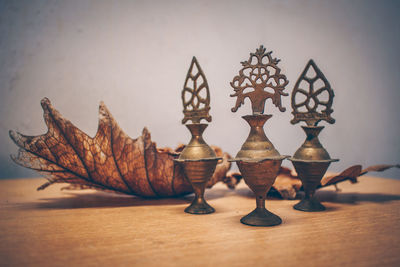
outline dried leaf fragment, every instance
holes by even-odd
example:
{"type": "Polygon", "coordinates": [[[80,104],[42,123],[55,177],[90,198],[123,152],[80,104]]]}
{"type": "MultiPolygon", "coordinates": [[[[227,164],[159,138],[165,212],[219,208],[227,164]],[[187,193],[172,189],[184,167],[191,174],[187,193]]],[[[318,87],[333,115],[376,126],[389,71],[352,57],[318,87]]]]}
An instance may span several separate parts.
{"type": "Polygon", "coordinates": [[[393,165],[379,164],[381,165],[376,165],[370,166],[365,169],[361,171],[360,176],[372,171],[380,172],[394,167],[399,168],[400,168],[400,164],[393,165]]]}
{"type": "Polygon", "coordinates": [[[280,196],[284,199],[295,199],[298,191],[299,191],[302,185],[300,179],[293,175],[291,170],[287,168],[283,167],[282,166],[277,177],[272,187],[277,191],[278,191],[280,196]]]}
{"type": "Polygon", "coordinates": [[[360,165],[354,165],[344,170],[344,171],[337,175],[331,176],[326,176],[322,178],[321,182],[321,186],[326,186],[334,184],[336,184],[345,180],[350,180],[352,184],[357,182],[357,177],[361,175],[362,166],[360,165]]]}

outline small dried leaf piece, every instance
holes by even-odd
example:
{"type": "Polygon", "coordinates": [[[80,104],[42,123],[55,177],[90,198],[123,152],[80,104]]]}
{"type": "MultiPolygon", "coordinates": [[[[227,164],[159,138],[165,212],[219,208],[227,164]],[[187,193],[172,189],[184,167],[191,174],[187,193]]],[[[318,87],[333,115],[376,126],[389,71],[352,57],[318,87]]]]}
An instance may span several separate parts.
{"type": "Polygon", "coordinates": [[[322,178],[321,182],[321,186],[326,186],[336,184],[339,182],[345,181],[346,180],[350,180],[352,184],[353,183],[357,183],[357,177],[361,175],[362,166],[360,165],[355,165],[348,168],[342,172],[338,175],[330,176],[326,176],[322,178]]]}
{"type": "MultiPolygon", "coordinates": [[[[134,195],[148,197],[165,197],[182,195],[191,193],[192,189],[179,165],[174,163],[174,159],[178,157],[179,153],[168,148],[164,149],[157,149],[156,144],[152,142],[149,131],[144,127],[141,137],[133,140],[123,132],[104,104],[100,103],[99,112],[99,123],[98,130],[94,138],[90,137],[76,127],[55,110],[48,99],[44,98],[41,102],[44,112],[44,118],[49,131],[45,134],[38,136],[27,136],[11,131],[10,136],[15,143],[20,147],[18,155],[11,158],[18,164],[37,171],[48,178],[48,182],[37,189],[41,190],[54,183],[71,183],[70,188],[91,188],[103,190],[109,190],[134,195]]],[[[231,164],[226,160],[229,156],[221,152],[225,158],[217,165],[216,177],[211,178],[213,183],[223,180],[231,164]]]]}
{"type": "Polygon", "coordinates": [[[335,185],[340,182],[342,182],[348,180],[352,183],[356,183],[358,182],[357,177],[364,175],[369,172],[381,172],[394,167],[400,168],[400,164],[394,165],[390,165],[383,164],[379,165],[376,165],[370,166],[363,170],[361,165],[355,165],[351,167],[348,168],[338,175],[324,177],[321,181],[321,185],[322,187],[331,185],[335,185]]]}
{"type": "Polygon", "coordinates": [[[237,185],[242,180],[242,176],[240,172],[228,172],[225,177],[223,181],[230,189],[235,189],[237,185]]]}
{"type": "Polygon", "coordinates": [[[298,191],[299,191],[302,186],[302,184],[300,180],[297,176],[292,175],[292,171],[288,168],[282,166],[277,177],[272,187],[276,190],[283,199],[295,199],[298,191]]]}
{"type": "Polygon", "coordinates": [[[400,168],[400,164],[393,165],[379,164],[381,165],[376,165],[370,166],[365,169],[361,171],[360,176],[372,171],[379,172],[384,171],[391,168],[396,167],[396,168],[400,168]]]}

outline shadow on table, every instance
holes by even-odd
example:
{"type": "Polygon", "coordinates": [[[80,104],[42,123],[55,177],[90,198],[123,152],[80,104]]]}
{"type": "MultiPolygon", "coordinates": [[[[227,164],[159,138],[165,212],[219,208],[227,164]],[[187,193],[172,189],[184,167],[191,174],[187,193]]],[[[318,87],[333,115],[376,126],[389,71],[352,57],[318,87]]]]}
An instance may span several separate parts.
{"type": "MultiPolygon", "coordinates": [[[[233,191],[239,195],[244,197],[249,198],[255,199],[255,194],[248,188],[239,188],[233,191]]],[[[267,196],[267,199],[278,200],[282,200],[282,197],[275,191],[273,192],[269,192],[267,196]]]]}
{"type": "Polygon", "coordinates": [[[348,204],[356,204],[360,202],[366,202],[383,203],[391,201],[400,200],[400,195],[389,194],[375,193],[354,193],[356,192],[349,193],[330,191],[317,191],[316,195],[321,202],[343,203],[348,204]]]}
{"type": "MultiPolygon", "coordinates": [[[[126,195],[102,192],[91,192],[87,193],[83,192],[68,192],[59,197],[49,198],[42,198],[35,202],[21,204],[20,208],[25,209],[68,209],[91,208],[127,207],[140,206],[180,205],[188,205],[192,200],[195,195],[191,194],[185,196],[172,198],[144,198],[126,195]]],[[[321,202],[326,202],[352,204],[356,204],[360,202],[368,202],[383,203],[396,200],[400,200],[400,195],[373,193],[348,193],[332,191],[317,191],[316,195],[321,202]]],[[[235,190],[223,189],[206,190],[206,200],[212,200],[221,198],[231,194],[236,194],[248,198],[254,198],[253,192],[247,188],[240,188],[235,190]]],[[[278,201],[281,199],[275,196],[267,198],[278,201]]],[[[303,193],[299,193],[296,199],[301,199],[303,193]]]]}
{"type": "MultiPolygon", "coordinates": [[[[382,203],[396,200],[400,200],[400,195],[389,194],[375,193],[357,193],[353,192],[351,193],[347,193],[338,191],[318,191],[317,189],[316,195],[318,199],[322,202],[342,203],[347,204],[356,204],[360,202],[367,202],[382,203]]],[[[244,197],[249,198],[254,198],[254,193],[250,189],[246,188],[241,188],[236,190],[235,189],[235,193],[244,197]]],[[[268,199],[277,200],[281,199],[277,193],[273,193],[268,195],[268,199]]],[[[298,192],[295,200],[298,200],[302,198],[304,194],[303,192],[298,192]]]]}
{"type": "MultiPolygon", "coordinates": [[[[73,192],[68,192],[59,197],[49,198],[40,198],[37,202],[25,203],[20,206],[21,209],[68,209],[91,208],[127,207],[140,206],[178,205],[188,205],[192,200],[195,194],[190,194],[185,196],[168,198],[144,198],[133,196],[112,193],[100,192],[89,193],[81,192],[77,193],[73,192]]],[[[209,200],[217,199],[225,196],[230,191],[227,189],[217,189],[208,193],[206,192],[206,199],[209,200]]]]}

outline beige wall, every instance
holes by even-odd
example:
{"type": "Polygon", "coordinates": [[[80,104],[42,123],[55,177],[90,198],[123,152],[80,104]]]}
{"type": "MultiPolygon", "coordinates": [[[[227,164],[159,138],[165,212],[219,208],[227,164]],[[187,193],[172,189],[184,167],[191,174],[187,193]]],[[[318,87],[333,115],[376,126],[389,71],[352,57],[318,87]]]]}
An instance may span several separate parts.
{"type": "MultiPolygon", "coordinates": [[[[280,66],[290,81],[287,91],[291,92],[294,84],[309,58],[313,58],[325,74],[335,91],[333,116],[337,122],[333,125],[327,125],[320,138],[332,156],[342,160],[332,165],[331,170],[338,171],[353,164],[396,163],[400,161],[399,125],[400,43],[400,6],[398,1],[298,1],[161,1],[0,1],[0,177],[17,177],[38,175],[10,162],[9,154],[16,153],[17,149],[8,136],[8,130],[13,129],[29,135],[37,135],[46,132],[39,100],[47,96],[56,108],[77,126],[93,137],[97,127],[97,108],[100,100],[104,101],[124,130],[132,137],[138,136],[144,126],[148,127],[159,146],[174,146],[189,139],[188,131],[180,123],[182,116],[180,94],[192,55],[197,57],[207,77],[210,87],[213,122],[205,132],[206,140],[235,155],[248,134],[248,125],[239,117],[250,112],[249,104],[235,113],[229,112],[235,101],[228,95],[233,92],[229,83],[241,67],[240,63],[261,44],[274,51],[273,55],[281,59],[280,66]]],[[[289,109],[282,114],[269,103],[266,110],[275,115],[267,124],[266,133],[282,154],[293,154],[305,138],[299,126],[290,125],[290,98],[286,97],[282,103],[289,109]]],[[[385,176],[399,178],[399,170],[386,171],[385,176]]]]}

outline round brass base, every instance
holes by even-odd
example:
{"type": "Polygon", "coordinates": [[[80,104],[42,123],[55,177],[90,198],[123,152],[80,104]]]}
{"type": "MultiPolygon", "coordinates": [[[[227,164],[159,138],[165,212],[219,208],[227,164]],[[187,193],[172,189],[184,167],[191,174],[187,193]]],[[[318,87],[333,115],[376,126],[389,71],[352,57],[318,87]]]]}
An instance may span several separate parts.
{"type": "Polygon", "coordinates": [[[301,211],[309,212],[313,212],[324,211],[326,208],[314,197],[313,197],[309,199],[304,199],[300,201],[300,202],[293,206],[294,209],[301,211]]]}
{"type": "Polygon", "coordinates": [[[208,204],[204,199],[200,201],[197,200],[199,199],[195,199],[191,204],[191,205],[184,210],[186,213],[195,214],[207,214],[215,212],[215,209],[208,204]]]}
{"type": "Polygon", "coordinates": [[[278,216],[270,212],[264,208],[257,208],[247,215],[241,218],[240,222],[247,225],[254,226],[273,226],[278,225],[282,223],[282,219],[278,216]]]}

